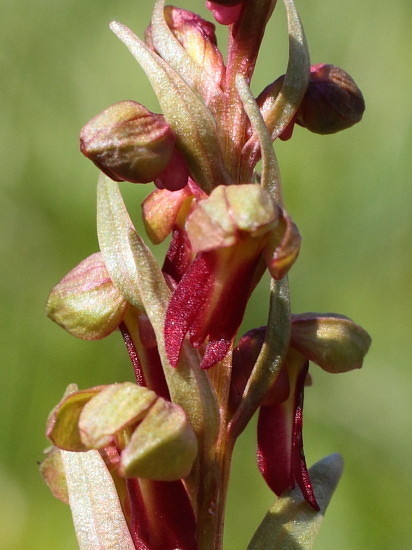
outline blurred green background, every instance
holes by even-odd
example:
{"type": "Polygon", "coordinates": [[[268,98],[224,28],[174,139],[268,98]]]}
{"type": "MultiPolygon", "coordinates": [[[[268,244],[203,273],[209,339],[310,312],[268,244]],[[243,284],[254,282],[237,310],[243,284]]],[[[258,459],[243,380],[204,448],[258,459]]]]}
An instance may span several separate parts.
{"type": "MultiPolygon", "coordinates": [[[[336,450],[345,457],[346,469],[317,540],[315,550],[406,550],[412,547],[409,512],[412,503],[411,448],[412,387],[411,370],[411,218],[412,188],[410,184],[412,136],[410,99],[412,80],[407,56],[412,50],[412,6],[409,0],[386,2],[350,0],[299,0],[299,5],[311,50],[312,63],[331,62],[348,69],[363,91],[368,107],[362,124],[331,137],[315,136],[298,127],[292,140],[277,146],[285,187],[287,207],[303,235],[302,253],[291,275],[293,312],[330,311],[348,315],[370,331],[374,343],[362,370],[333,377],[313,367],[314,386],[307,390],[305,412],[305,447],[309,464],[336,450]]],[[[39,477],[37,465],[47,444],[43,434],[46,416],[70,381],[82,387],[124,380],[131,376],[125,351],[117,334],[94,344],[75,340],[44,317],[44,304],[49,291],[69,269],[98,248],[95,231],[95,183],[98,171],[78,152],[78,133],[83,124],[110,104],[123,99],[136,99],[156,111],[157,103],[140,68],[106,26],[111,19],[119,19],[141,35],[149,19],[152,0],[36,0],[1,0],[0,63],[2,76],[0,114],[1,220],[0,245],[2,264],[1,291],[0,476],[0,545],[3,550],[69,550],[77,548],[68,507],[53,499],[39,477]]],[[[254,434],[252,426],[238,443],[228,508],[225,550],[243,549],[273,499],[257,472],[254,460],[254,434]]],[[[284,7],[279,5],[268,32],[252,88],[256,93],[285,70],[286,46],[284,7]]],[[[265,323],[267,295],[266,285],[257,290],[244,324],[245,329],[265,323]]],[[[133,215],[138,218],[140,200],[152,187],[123,185],[133,215]]],[[[202,1],[185,1],[177,3],[206,15],[202,1]]]]}

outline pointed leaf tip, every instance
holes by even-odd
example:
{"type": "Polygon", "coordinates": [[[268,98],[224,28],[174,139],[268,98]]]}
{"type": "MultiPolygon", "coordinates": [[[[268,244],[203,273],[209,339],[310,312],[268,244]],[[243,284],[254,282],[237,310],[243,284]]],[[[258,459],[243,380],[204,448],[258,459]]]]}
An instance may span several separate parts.
{"type": "Polygon", "coordinates": [[[299,488],[286,492],[279,498],[269,510],[253,537],[247,550],[310,550],[317,535],[326,510],[343,470],[343,458],[338,454],[332,454],[322,459],[309,469],[309,473],[316,496],[317,501],[320,507],[320,511],[313,510],[305,501],[299,488]]]}

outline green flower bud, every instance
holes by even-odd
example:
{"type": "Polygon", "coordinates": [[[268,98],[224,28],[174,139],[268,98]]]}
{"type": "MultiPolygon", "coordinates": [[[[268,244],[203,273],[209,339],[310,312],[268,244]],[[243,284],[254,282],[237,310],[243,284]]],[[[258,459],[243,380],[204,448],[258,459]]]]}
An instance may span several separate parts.
{"type": "Polygon", "coordinates": [[[157,394],[147,388],[128,382],[120,384],[114,384],[107,387],[85,404],[79,419],[79,429],[82,441],[88,449],[100,449],[110,444],[116,434],[131,425],[140,421],[157,399],[157,394]]]}
{"type": "Polygon", "coordinates": [[[294,315],[292,319],[292,332],[290,345],[304,356],[321,367],[326,371],[332,373],[339,373],[362,367],[363,359],[371,345],[371,339],[368,333],[361,327],[348,318],[343,316],[332,314],[325,314],[307,313],[299,315],[294,315]]]}
{"type": "Polygon", "coordinates": [[[191,471],[198,449],[196,437],[183,409],[175,404],[159,398],[133,433],[129,443],[121,454],[120,473],[127,477],[136,477],[164,481],[171,481],[186,477],[191,471]]]}
{"type": "Polygon", "coordinates": [[[115,181],[129,181],[135,183],[147,183],[152,181],[161,174],[168,164],[174,151],[175,137],[169,126],[162,115],[152,113],[139,103],[132,101],[122,101],[111,106],[95,117],[87,124],[83,128],[80,135],[80,148],[83,154],[94,162],[98,168],[115,181]]]}
{"type": "Polygon", "coordinates": [[[115,330],[122,321],[128,305],[124,298],[113,284],[106,269],[101,253],[95,253],[84,260],[64,277],[51,291],[46,306],[47,315],[55,322],[71,334],[81,339],[90,340],[103,338],[115,330]]]}

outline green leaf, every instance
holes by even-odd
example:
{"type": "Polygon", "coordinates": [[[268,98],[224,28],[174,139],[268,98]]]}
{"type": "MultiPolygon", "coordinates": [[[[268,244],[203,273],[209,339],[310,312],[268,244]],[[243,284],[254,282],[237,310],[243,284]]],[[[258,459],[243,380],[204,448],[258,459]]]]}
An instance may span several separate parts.
{"type": "Polygon", "coordinates": [[[282,87],[267,115],[265,118],[265,122],[271,134],[273,141],[283,132],[290,122],[298,107],[306,90],[309,78],[310,64],[309,53],[303,28],[293,0],[284,0],[287,14],[289,38],[289,58],[288,65],[282,87]]]}
{"type": "Polygon", "coordinates": [[[93,451],[81,453],[61,451],[62,462],[64,466],[70,505],[73,521],[80,550],[136,550],[126,523],[113,480],[105,464],[98,451],[93,451]]]}
{"type": "Polygon", "coordinates": [[[155,332],[159,353],[172,400],[185,410],[196,433],[202,438],[207,430],[209,437],[214,437],[217,431],[218,417],[216,401],[211,389],[206,373],[200,370],[198,358],[194,351],[187,345],[183,347],[180,362],[176,370],[170,365],[165,351],[164,330],[165,315],[170,295],[170,291],[166,284],[163,275],[152,254],[135,230],[128,214],[117,184],[102,174],[98,183],[98,212],[97,219],[99,243],[110,277],[128,301],[137,307],[145,310],[155,332]]]}
{"type": "Polygon", "coordinates": [[[230,178],[224,166],[223,158],[217,135],[215,120],[201,98],[164,60],[151,50],[127,27],[117,22],[112,22],[110,28],[127,47],[145,72],[157,96],[164,115],[176,135],[178,145],[185,154],[193,177],[206,192],[211,191],[216,185],[230,183],[230,178]]]}
{"type": "Polygon", "coordinates": [[[336,453],[323,459],[310,468],[309,473],[320,511],[316,511],[307,504],[298,488],[294,489],[283,494],[269,510],[249,544],[247,550],[310,550],[317,535],[326,510],[343,470],[343,462],[341,456],[336,453]]]}

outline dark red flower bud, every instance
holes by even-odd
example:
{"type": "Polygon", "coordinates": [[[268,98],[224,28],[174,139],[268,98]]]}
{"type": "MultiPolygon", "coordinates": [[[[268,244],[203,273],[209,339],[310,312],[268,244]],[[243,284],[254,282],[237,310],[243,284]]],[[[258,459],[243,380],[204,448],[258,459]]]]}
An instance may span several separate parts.
{"type": "Polygon", "coordinates": [[[175,137],[169,126],[162,115],[152,113],[139,103],[132,101],[122,101],[111,106],[91,120],[82,130],[80,136],[80,147],[83,154],[94,162],[103,172],[116,181],[129,181],[135,183],[147,183],[152,181],[163,173],[172,157],[175,147],[175,137]]]}
{"type": "Polygon", "coordinates": [[[319,64],[311,67],[311,72],[308,87],[296,115],[296,122],[314,133],[325,134],[333,133],[350,127],[361,120],[365,107],[365,103],[361,91],[349,74],[342,69],[333,65],[325,64],[319,64]]]}

